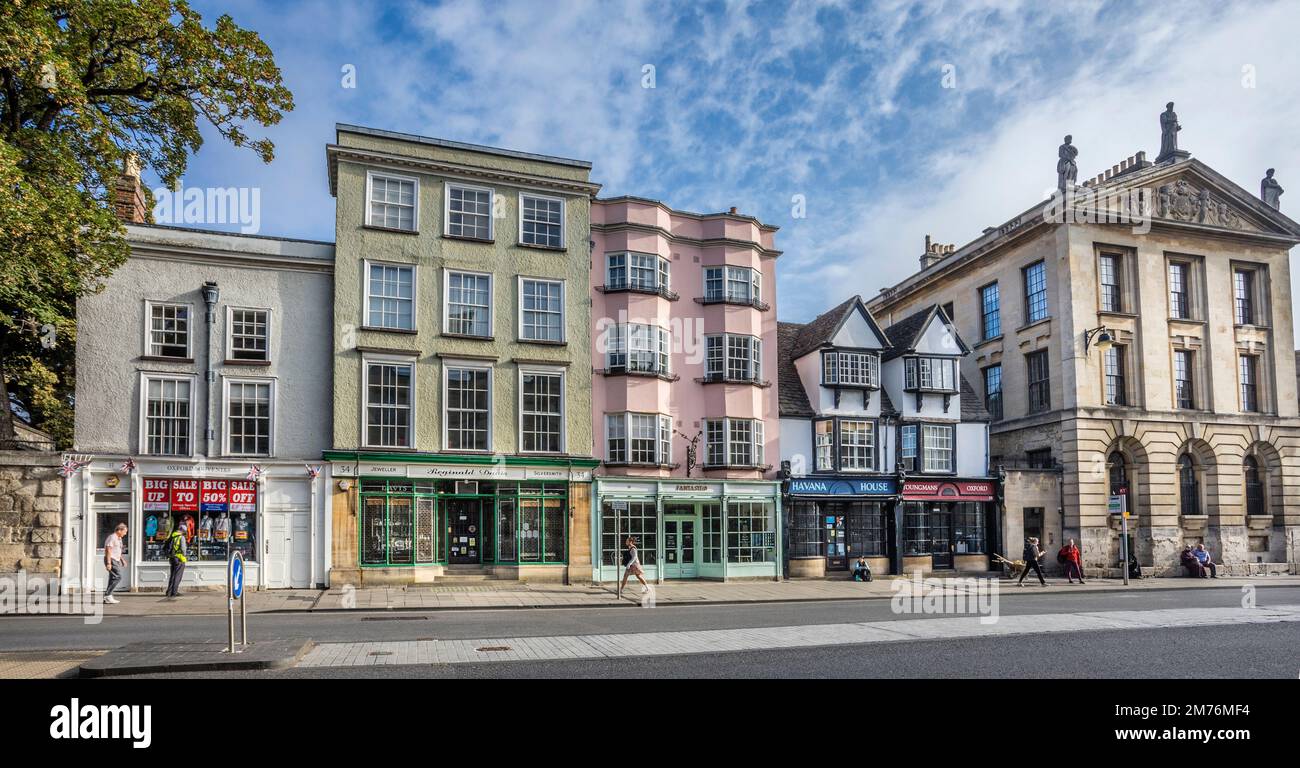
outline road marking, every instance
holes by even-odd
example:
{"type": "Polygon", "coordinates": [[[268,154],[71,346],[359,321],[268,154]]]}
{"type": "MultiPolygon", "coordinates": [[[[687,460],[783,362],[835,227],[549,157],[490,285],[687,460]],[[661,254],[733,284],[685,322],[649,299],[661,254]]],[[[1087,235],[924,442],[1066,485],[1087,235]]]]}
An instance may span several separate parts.
{"type": "Polygon", "coordinates": [[[298,665],[304,667],[328,667],[564,660],[690,654],[992,636],[1003,636],[1056,632],[1164,628],[1250,623],[1300,622],[1300,605],[1259,608],[1184,608],[1138,611],[1120,611],[1000,616],[995,624],[981,624],[979,616],[969,616],[818,625],[682,631],[451,640],[431,640],[318,644],[298,665]]]}

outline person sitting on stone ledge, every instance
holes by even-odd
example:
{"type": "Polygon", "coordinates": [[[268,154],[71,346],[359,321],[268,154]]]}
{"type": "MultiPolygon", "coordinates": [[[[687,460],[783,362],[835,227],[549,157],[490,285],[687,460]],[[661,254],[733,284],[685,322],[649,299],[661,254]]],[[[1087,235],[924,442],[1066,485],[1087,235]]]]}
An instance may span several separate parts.
{"type": "Polygon", "coordinates": [[[852,573],[852,581],[858,581],[871,582],[873,578],[865,557],[859,557],[854,566],[852,573]]]}
{"type": "Polygon", "coordinates": [[[1206,578],[1207,572],[1210,578],[1217,578],[1217,567],[1203,543],[1198,544],[1193,552],[1194,556],[1201,568],[1201,576],[1206,578]]]}
{"type": "Polygon", "coordinates": [[[1187,576],[1195,578],[1203,576],[1203,568],[1199,560],[1190,545],[1184,547],[1180,557],[1180,562],[1183,568],[1185,568],[1187,576]]]}

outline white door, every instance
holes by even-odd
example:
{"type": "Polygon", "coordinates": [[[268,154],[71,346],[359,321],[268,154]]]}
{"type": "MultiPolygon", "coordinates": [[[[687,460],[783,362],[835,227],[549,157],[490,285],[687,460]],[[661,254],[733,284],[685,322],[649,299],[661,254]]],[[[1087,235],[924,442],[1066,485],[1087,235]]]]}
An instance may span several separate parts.
{"type": "MultiPolygon", "coordinates": [[[[90,545],[91,557],[88,572],[92,578],[96,589],[101,591],[107,587],[108,572],[105,566],[105,553],[104,544],[109,534],[113,533],[119,523],[125,523],[129,525],[130,507],[129,503],[100,503],[92,503],[94,525],[90,545]]],[[[130,550],[131,534],[123,540],[123,556],[126,566],[122,574],[122,580],[117,587],[117,591],[124,592],[129,591],[134,581],[132,565],[133,558],[130,550]]]]}
{"type": "Polygon", "coordinates": [[[269,588],[310,588],[310,545],[309,512],[302,511],[276,511],[266,513],[267,527],[265,538],[265,560],[263,565],[267,570],[267,584],[269,588]]]}

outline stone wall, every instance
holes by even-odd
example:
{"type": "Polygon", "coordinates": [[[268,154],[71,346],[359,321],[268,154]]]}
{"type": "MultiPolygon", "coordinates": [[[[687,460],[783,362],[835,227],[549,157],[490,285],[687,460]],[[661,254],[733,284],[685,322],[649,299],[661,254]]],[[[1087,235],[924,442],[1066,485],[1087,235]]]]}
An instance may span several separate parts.
{"type": "Polygon", "coordinates": [[[27,451],[0,451],[0,573],[13,573],[22,570],[32,575],[51,576],[61,574],[62,506],[63,480],[58,474],[61,458],[59,453],[27,451]]]}

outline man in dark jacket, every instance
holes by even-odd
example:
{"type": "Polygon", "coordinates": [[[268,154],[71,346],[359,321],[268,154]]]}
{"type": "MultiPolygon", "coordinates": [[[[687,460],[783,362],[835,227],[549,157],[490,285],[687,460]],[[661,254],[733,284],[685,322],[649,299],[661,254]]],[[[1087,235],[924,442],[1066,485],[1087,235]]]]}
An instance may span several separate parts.
{"type": "Polygon", "coordinates": [[[1039,561],[1045,553],[1038,548],[1038,539],[1035,537],[1027,537],[1023,553],[1023,558],[1026,564],[1018,582],[1018,586],[1022,586],[1025,578],[1031,567],[1037,575],[1043,587],[1047,586],[1039,561]]]}

